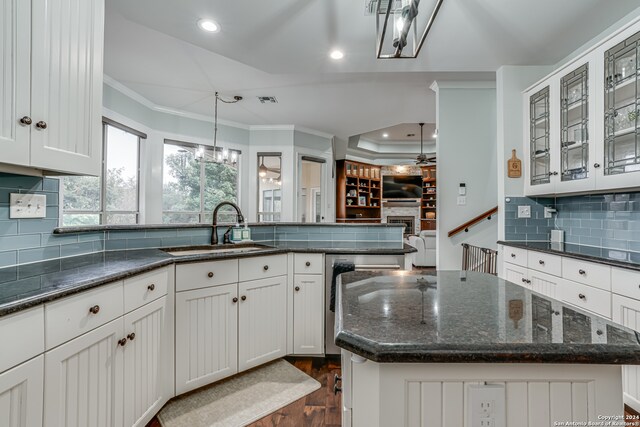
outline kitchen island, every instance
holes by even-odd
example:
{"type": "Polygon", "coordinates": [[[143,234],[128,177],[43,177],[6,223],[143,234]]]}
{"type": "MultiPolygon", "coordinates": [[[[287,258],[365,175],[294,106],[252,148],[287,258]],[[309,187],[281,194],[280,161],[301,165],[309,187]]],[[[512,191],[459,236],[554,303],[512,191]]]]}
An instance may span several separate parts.
{"type": "Polygon", "coordinates": [[[640,343],[635,331],[485,273],[449,271],[424,273],[423,272],[355,272],[341,275],[337,293],[336,344],[343,349],[343,425],[364,426],[505,426],[552,426],[556,422],[607,422],[623,416],[622,377],[621,364],[640,364],[640,343]]]}

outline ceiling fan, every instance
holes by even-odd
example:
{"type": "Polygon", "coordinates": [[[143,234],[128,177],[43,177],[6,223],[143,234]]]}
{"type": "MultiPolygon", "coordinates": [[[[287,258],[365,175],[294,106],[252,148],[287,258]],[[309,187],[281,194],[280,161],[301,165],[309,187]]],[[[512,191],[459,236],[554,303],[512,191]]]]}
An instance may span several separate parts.
{"type": "Polygon", "coordinates": [[[423,127],[425,123],[419,123],[420,129],[420,140],[421,148],[420,153],[417,157],[416,161],[416,165],[432,165],[436,163],[436,158],[435,156],[431,157],[429,157],[424,153],[423,148],[423,127]]]}

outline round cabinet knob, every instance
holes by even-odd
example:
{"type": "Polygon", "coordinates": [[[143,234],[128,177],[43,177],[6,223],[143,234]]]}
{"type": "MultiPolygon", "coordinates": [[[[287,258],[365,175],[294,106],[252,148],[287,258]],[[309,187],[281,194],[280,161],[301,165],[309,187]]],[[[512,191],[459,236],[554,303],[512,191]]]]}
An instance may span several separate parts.
{"type": "Polygon", "coordinates": [[[526,283],[527,280],[524,278],[521,279],[523,283],[526,283]]]}
{"type": "Polygon", "coordinates": [[[131,332],[133,333],[131,333],[127,335],[127,339],[133,341],[135,338],[135,333],[131,332]]]}
{"type": "Polygon", "coordinates": [[[311,265],[311,263],[312,262],[308,261],[305,263],[306,267],[310,267],[311,265]]]}
{"type": "Polygon", "coordinates": [[[603,335],[603,331],[599,329],[597,331],[596,329],[596,334],[600,336],[603,335]]]}
{"type": "Polygon", "coordinates": [[[586,296],[583,294],[579,294],[578,297],[583,300],[586,300],[586,296]]]}
{"type": "Polygon", "coordinates": [[[337,384],[334,384],[334,389],[333,387],[334,395],[338,395],[337,394],[342,392],[342,388],[338,387],[337,384]]]}
{"type": "Polygon", "coordinates": [[[263,268],[264,271],[266,271],[270,268],[269,267],[268,265],[264,265],[263,268]]]}
{"type": "Polygon", "coordinates": [[[242,297],[241,295],[241,300],[244,301],[248,298],[247,297],[243,295],[242,297]]]}
{"type": "Polygon", "coordinates": [[[601,165],[598,163],[594,163],[594,168],[600,168],[601,165]]]}
{"type": "Polygon", "coordinates": [[[210,278],[214,277],[214,273],[212,272],[208,272],[207,276],[210,278]]]}
{"type": "Polygon", "coordinates": [[[586,274],[585,270],[581,269],[578,271],[580,275],[584,275],[586,274]]]}
{"type": "Polygon", "coordinates": [[[546,264],[545,263],[543,260],[539,260],[539,264],[542,265],[546,264]]]}
{"type": "Polygon", "coordinates": [[[513,253],[511,253],[511,257],[514,258],[517,256],[513,253]]]}
{"type": "Polygon", "coordinates": [[[155,289],[155,284],[151,284],[146,288],[150,291],[154,291],[155,289]]]}
{"type": "Polygon", "coordinates": [[[96,315],[94,314],[98,314],[100,310],[100,306],[98,305],[93,305],[89,310],[90,313],[96,315]]]}
{"type": "Polygon", "coordinates": [[[239,298],[236,297],[232,298],[232,302],[235,303],[239,302],[238,301],[238,299],[239,298]]]}
{"type": "Polygon", "coordinates": [[[27,126],[32,124],[32,119],[28,116],[24,116],[19,120],[21,124],[27,126]]]}
{"type": "Polygon", "coordinates": [[[125,346],[127,342],[127,338],[123,338],[118,341],[118,345],[123,347],[125,346]]]}
{"type": "Polygon", "coordinates": [[[43,130],[47,128],[47,123],[44,121],[40,121],[36,123],[36,127],[43,130]]]}
{"type": "Polygon", "coordinates": [[[294,289],[296,290],[294,291],[300,291],[300,287],[298,286],[297,285],[294,289]]]}

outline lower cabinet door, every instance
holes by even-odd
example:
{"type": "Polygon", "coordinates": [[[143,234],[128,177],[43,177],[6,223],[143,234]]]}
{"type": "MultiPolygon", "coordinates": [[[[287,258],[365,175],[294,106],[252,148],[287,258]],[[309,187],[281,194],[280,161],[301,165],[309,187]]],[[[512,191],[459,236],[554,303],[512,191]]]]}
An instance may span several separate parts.
{"type": "Polygon", "coordinates": [[[324,291],[324,284],[322,279],[323,275],[296,275],[294,281],[293,308],[293,329],[294,333],[293,344],[293,348],[294,354],[323,354],[324,340],[324,321],[323,317],[324,311],[324,305],[323,301],[324,291]]]}
{"type": "Polygon", "coordinates": [[[124,318],[124,333],[127,338],[127,343],[124,352],[124,426],[145,426],[171,396],[171,383],[173,374],[172,361],[173,345],[168,346],[170,340],[169,327],[166,310],[167,297],[165,296],[127,314],[124,318]]]}
{"type": "Polygon", "coordinates": [[[556,297],[558,284],[562,279],[558,277],[543,273],[532,270],[529,270],[529,278],[531,289],[536,292],[555,299],[556,297]]]}
{"type": "Polygon", "coordinates": [[[42,426],[43,412],[43,398],[44,356],[41,355],[33,359],[0,374],[0,426],[7,427],[37,427],[42,426]]]}
{"type": "Polygon", "coordinates": [[[122,317],[93,330],[45,353],[44,425],[48,427],[82,427],[91,426],[100,427],[123,426],[123,363],[124,349],[119,340],[124,338],[122,317]]]}
{"type": "MultiPolygon", "coordinates": [[[[614,294],[612,296],[612,320],[615,322],[630,328],[636,331],[640,331],[640,301],[614,294]]],[[[640,411],[640,366],[623,366],[623,387],[625,404],[630,405],[635,411],[640,411]]]]}
{"type": "Polygon", "coordinates": [[[503,265],[503,270],[502,278],[510,282],[529,288],[531,287],[527,278],[528,274],[527,268],[505,262],[503,265]]]}
{"type": "Polygon", "coordinates": [[[238,343],[238,316],[237,284],[232,284],[176,293],[176,329],[175,333],[176,349],[176,394],[180,394],[232,375],[238,371],[237,347],[238,343]]]}
{"type": "Polygon", "coordinates": [[[238,329],[239,333],[238,352],[238,366],[240,372],[286,355],[286,317],[287,309],[286,276],[276,277],[245,282],[241,282],[238,287],[240,299],[239,304],[238,329]]]}

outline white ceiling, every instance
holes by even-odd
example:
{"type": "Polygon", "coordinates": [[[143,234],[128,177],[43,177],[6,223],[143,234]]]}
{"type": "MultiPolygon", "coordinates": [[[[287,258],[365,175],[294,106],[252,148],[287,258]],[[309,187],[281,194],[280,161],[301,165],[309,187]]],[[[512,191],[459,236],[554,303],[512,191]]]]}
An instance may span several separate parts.
{"type": "Polygon", "coordinates": [[[492,80],[496,69],[503,64],[553,64],[638,6],[638,0],[445,0],[425,47],[416,60],[375,60],[375,18],[364,14],[364,0],[219,0],[106,0],[105,73],[158,105],[211,116],[213,112],[213,92],[220,91],[223,96],[243,95],[246,99],[236,105],[222,105],[218,114],[224,119],[252,125],[291,124],[334,134],[342,139],[400,123],[435,122],[435,97],[429,86],[433,80],[492,80]],[[213,18],[223,27],[218,34],[206,34],[196,27],[199,18],[213,18]],[[327,58],[331,47],[341,47],[347,56],[338,63],[327,58]],[[260,104],[256,96],[276,96],[279,104],[260,104]]]}
{"type": "MultiPolygon", "coordinates": [[[[362,139],[378,143],[406,144],[409,143],[413,145],[420,140],[420,127],[418,123],[402,123],[397,125],[371,131],[360,135],[360,139],[362,139]],[[382,136],[386,133],[387,137],[382,136]]],[[[423,141],[430,141],[434,139],[433,135],[435,131],[435,123],[425,123],[423,129],[423,141]]]]}

